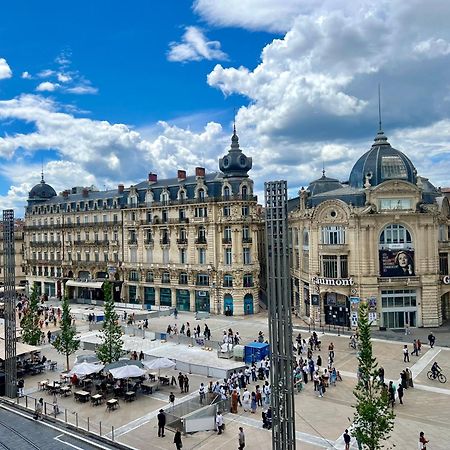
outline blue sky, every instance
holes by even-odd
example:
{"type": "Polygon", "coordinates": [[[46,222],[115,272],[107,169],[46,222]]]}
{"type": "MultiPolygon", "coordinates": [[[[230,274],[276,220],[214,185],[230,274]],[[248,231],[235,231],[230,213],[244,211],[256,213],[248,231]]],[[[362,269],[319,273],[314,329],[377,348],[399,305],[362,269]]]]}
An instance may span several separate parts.
{"type": "Polygon", "coordinates": [[[446,21],[450,14],[450,5],[443,0],[403,2],[399,0],[374,2],[359,0],[350,3],[339,0],[284,0],[282,8],[276,0],[211,0],[150,2],[141,0],[126,6],[120,1],[29,2],[10,2],[1,7],[0,50],[0,208],[14,207],[21,216],[29,189],[39,181],[42,163],[47,181],[59,191],[74,185],[94,185],[101,189],[121,183],[131,184],[146,178],[148,171],[171,177],[179,167],[192,172],[197,164],[216,171],[218,158],[227,149],[235,113],[241,145],[254,162],[252,174],[257,191],[270,178],[287,178],[292,193],[320,175],[323,163],[329,175],[345,181],[355,160],[369,148],[377,127],[377,85],[381,82],[383,95],[383,126],[393,146],[406,152],[421,173],[438,186],[450,185],[448,177],[450,123],[449,116],[449,88],[450,31],[446,21]]]}

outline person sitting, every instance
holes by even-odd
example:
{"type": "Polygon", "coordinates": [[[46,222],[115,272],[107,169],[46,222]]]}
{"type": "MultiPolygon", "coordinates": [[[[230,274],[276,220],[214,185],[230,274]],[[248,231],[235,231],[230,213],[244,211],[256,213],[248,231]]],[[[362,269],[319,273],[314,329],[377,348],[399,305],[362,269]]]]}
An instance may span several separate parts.
{"type": "Polygon", "coordinates": [[[433,377],[436,378],[439,374],[441,372],[441,368],[440,367],[437,363],[436,361],[432,364],[431,370],[433,374],[433,377]]]}
{"type": "Polygon", "coordinates": [[[78,379],[77,375],[75,373],[71,376],[70,380],[71,384],[75,386],[78,385],[79,380],[78,379]]]}

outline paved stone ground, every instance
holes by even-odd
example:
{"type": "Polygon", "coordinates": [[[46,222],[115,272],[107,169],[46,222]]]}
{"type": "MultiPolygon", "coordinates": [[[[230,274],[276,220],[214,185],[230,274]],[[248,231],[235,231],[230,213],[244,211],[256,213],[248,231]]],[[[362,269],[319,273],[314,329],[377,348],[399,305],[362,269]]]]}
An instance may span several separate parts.
{"type": "MultiPolygon", "coordinates": [[[[412,350],[412,341],[420,331],[429,334],[428,330],[413,330],[409,336],[397,333],[394,341],[380,340],[378,332],[374,333],[374,351],[380,365],[384,367],[387,379],[398,380],[400,371],[407,367],[411,368],[415,381],[415,388],[405,391],[404,405],[396,405],[396,421],[390,444],[395,444],[397,449],[408,450],[417,448],[418,433],[423,430],[430,441],[430,450],[449,449],[450,381],[444,384],[428,380],[425,375],[433,361],[437,360],[450,380],[450,350],[440,345],[431,350],[425,344],[420,357],[411,356],[410,363],[403,363],[402,338],[412,350]]],[[[330,387],[322,399],[314,395],[312,383],[308,383],[302,393],[295,395],[296,412],[297,448],[309,450],[315,448],[343,449],[341,434],[351,423],[354,399],[352,391],[356,382],[356,352],[348,347],[348,337],[325,333],[320,335],[324,350],[330,341],[335,344],[335,365],[341,372],[344,380],[335,387],[330,387]]],[[[137,449],[174,449],[173,434],[168,431],[166,438],[157,438],[156,415],[158,410],[167,406],[168,388],[151,396],[139,395],[137,401],[130,404],[121,404],[120,409],[112,413],[106,413],[104,406],[94,407],[87,404],[82,405],[75,403],[72,397],[60,400],[60,405],[78,413],[80,418],[94,417],[96,421],[102,420],[104,431],[114,425],[116,439],[137,449]]],[[[220,436],[213,432],[203,432],[183,437],[184,449],[226,449],[237,448],[238,427],[243,425],[246,435],[248,449],[271,449],[271,433],[261,428],[261,407],[256,414],[244,413],[241,407],[239,413],[225,415],[226,431],[220,436]]],[[[202,331],[206,322],[211,330],[213,339],[220,339],[223,331],[231,327],[235,331],[239,331],[244,343],[253,341],[260,330],[267,335],[267,317],[265,312],[255,316],[237,317],[214,317],[196,322],[192,313],[181,313],[176,321],[171,317],[151,318],[149,325],[151,331],[164,331],[169,323],[177,323],[179,329],[183,322],[190,321],[191,327],[200,323],[202,331]]],[[[26,377],[26,391],[38,397],[37,382],[43,378],[58,379],[59,373],[48,372],[42,376],[26,377]]],[[[191,396],[195,398],[199,383],[211,380],[191,375],[191,396]]],[[[43,351],[49,359],[58,360],[61,365],[64,359],[46,344],[43,351]]],[[[436,333],[438,344],[450,342],[450,333],[436,333]]],[[[87,331],[87,323],[78,323],[79,331],[87,331]]],[[[295,329],[301,329],[304,323],[295,319],[295,329]]],[[[308,331],[302,331],[302,337],[309,337],[308,331]]],[[[325,362],[327,354],[325,350],[321,355],[325,362]]]]}

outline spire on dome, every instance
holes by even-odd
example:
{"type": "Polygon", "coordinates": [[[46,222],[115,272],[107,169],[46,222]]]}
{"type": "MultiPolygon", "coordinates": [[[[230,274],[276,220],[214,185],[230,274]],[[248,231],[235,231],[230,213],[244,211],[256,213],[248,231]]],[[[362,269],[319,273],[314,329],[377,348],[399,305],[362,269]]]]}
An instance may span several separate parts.
{"type": "Polygon", "coordinates": [[[233,134],[231,140],[231,149],[235,149],[238,150],[239,148],[239,138],[236,132],[236,125],[234,120],[233,127],[233,134]]]}

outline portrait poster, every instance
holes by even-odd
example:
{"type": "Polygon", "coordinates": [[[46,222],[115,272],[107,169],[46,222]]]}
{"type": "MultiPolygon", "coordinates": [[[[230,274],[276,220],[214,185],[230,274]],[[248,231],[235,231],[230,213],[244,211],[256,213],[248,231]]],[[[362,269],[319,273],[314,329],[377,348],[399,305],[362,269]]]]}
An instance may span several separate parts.
{"type": "Polygon", "coordinates": [[[379,250],[380,274],[381,277],[402,277],[413,276],[415,275],[414,262],[414,251],[410,250],[379,250]]]}

